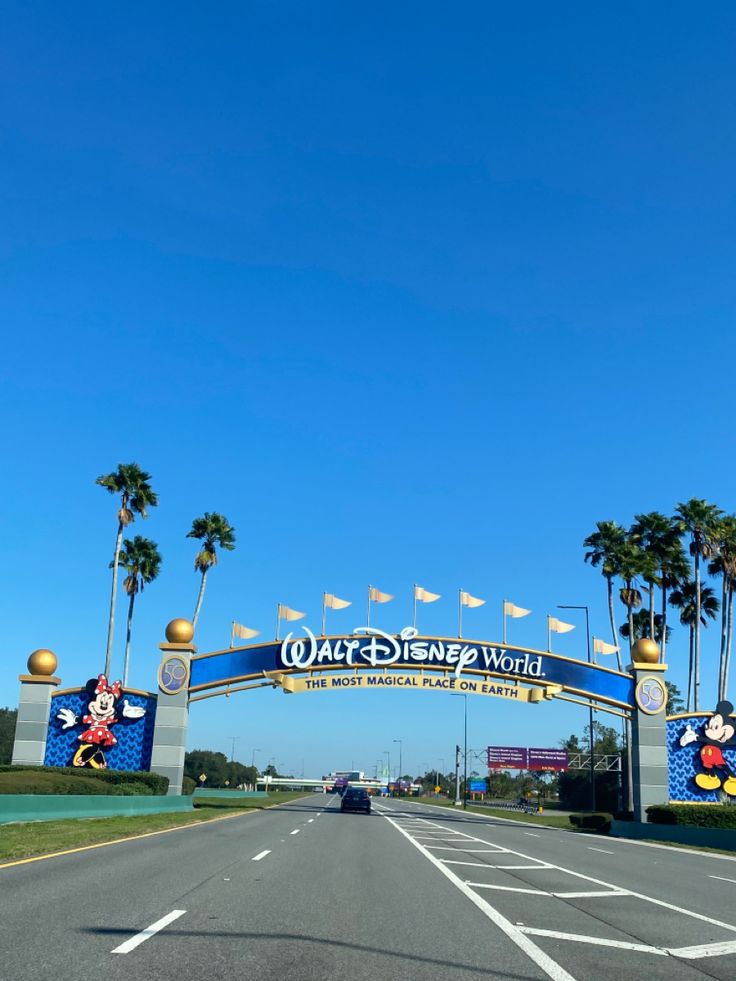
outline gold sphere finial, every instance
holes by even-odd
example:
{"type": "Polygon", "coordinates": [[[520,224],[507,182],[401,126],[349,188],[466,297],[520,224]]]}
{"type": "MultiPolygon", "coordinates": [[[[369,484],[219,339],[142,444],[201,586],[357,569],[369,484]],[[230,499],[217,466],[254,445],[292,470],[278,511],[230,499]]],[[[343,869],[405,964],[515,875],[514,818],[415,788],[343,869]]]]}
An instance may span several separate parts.
{"type": "Polygon", "coordinates": [[[52,676],[56,669],[58,661],[55,655],[50,649],[41,648],[32,652],[28,659],[27,665],[30,674],[36,676],[52,676]]]}
{"type": "Polygon", "coordinates": [[[649,638],[641,638],[633,644],[632,654],[632,658],[635,663],[641,663],[654,664],[658,662],[660,658],[660,649],[658,644],[653,640],[649,638]]]}
{"type": "Polygon", "coordinates": [[[188,644],[192,641],[194,634],[194,628],[191,622],[184,618],[175,618],[167,625],[165,633],[168,643],[177,643],[188,644]]]}

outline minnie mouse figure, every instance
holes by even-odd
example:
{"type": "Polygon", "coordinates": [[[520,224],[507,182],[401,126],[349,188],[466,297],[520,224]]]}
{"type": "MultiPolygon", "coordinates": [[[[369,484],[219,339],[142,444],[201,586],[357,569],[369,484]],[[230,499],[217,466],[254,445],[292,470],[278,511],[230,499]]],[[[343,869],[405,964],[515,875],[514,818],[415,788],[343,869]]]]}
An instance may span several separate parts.
{"type": "Polygon", "coordinates": [[[117,739],[110,730],[112,726],[120,722],[122,718],[135,719],[141,718],[145,713],[145,708],[128,705],[127,699],[123,699],[121,708],[118,703],[122,694],[121,682],[117,680],[110,686],[105,675],[101,673],[97,679],[90,679],[86,687],[87,695],[89,699],[87,713],[80,718],[70,709],[66,708],[60,710],[57,716],[62,722],[62,729],[65,730],[81,723],[88,726],[78,737],[81,744],[75,753],[72,762],[72,766],[102,769],[107,767],[104,750],[117,745],[117,739]]]}

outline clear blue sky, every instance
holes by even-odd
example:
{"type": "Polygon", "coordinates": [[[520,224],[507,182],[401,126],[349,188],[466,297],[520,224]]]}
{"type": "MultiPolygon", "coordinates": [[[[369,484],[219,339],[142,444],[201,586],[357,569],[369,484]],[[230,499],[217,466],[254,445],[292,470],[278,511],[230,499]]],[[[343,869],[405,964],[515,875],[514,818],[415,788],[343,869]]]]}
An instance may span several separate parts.
{"type": "MultiPolygon", "coordinates": [[[[14,705],[27,654],[38,645],[55,649],[64,685],[82,683],[103,665],[115,503],[93,480],[122,461],[136,460],[152,473],[161,506],[131,530],[155,538],[165,556],[162,576],[138,600],[131,683],[152,689],[165,622],[193,611],[197,587],[189,522],[206,509],[224,512],[237,529],[238,547],[210,575],[197,641],[201,651],[225,645],[232,617],[271,634],[277,600],[306,611],[317,626],[323,589],[356,601],[333,624],[358,626],[369,581],[398,597],[380,611],[380,625],[397,630],[409,620],[412,582],[443,594],[443,600],[422,610],[421,628],[442,633],[454,630],[459,585],[490,601],[467,615],[468,633],[499,640],[503,596],[535,611],[513,625],[513,640],[544,647],[546,614],[558,603],[590,603],[594,632],[606,636],[604,580],[582,562],[582,540],[600,518],[620,520],[697,495],[735,510],[733,359],[736,132],[733,125],[736,12],[726,4],[435,4],[125,4],[91,4],[4,4],[0,43],[0,294],[3,437],[3,656],[0,663],[0,704],[14,705]]],[[[204,703],[193,710],[190,746],[228,750],[234,734],[238,756],[314,772],[354,764],[367,770],[402,737],[406,770],[449,762],[463,722],[461,700],[432,694],[366,693],[296,696],[267,692],[204,703]]],[[[521,708],[478,698],[471,702],[470,742],[551,745],[585,723],[585,710],[559,705],[521,708]]],[[[672,679],[682,684],[688,639],[678,627],[671,646],[672,679]]],[[[705,699],[715,689],[716,628],[705,636],[705,699]]],[[[584,655],[583,629],[558,640],[563,653],[584,655]]],[[[120,673],[123,629],[115,647],[120,673]]]]}

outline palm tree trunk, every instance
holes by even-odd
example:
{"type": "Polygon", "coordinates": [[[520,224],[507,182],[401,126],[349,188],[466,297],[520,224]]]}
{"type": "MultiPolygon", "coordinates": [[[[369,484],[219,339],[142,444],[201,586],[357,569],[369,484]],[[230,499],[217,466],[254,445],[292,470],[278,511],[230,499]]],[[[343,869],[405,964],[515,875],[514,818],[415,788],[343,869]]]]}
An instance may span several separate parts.
{"type": "Polygon", "coordinates": [[[691,624],[689,627],[689,661],[688,680],[687,703],[688,712],[692,710],[693,683],[694,669],[694,629],[691,624]]]}
{"type": "Polygon", "coordinates": [[[727,623],[728,612],[727,608],[728,576],[724,568],[722,575],[721,625],[720,651],[719,662],[718,687],[718,697],[722,699],[723,682],[726,653],[727,623]]]}
{"type": "Polygon", "coordinates": [[[127,686],[131,638],[133,614],[135,597],[135,592],[131,592],[130,597],[127,622],[127,628],[122,683],[124,689],[127,686]]]}
{"type": "Polygon", "coordinates": [[[667,624],[666,622],[667,600],[667,591],[666,586],[663,585],[661,590],[662,596],[662,623],[661,652],[661,662],[666,665],[667,624]]]}
{"type": "Polygon", "coordinates": [[[655,640],[655,623],[654,600],[654,582],[653,580],[648,583],[649,599],[650,639],[655,640]]]}
{"type": "Polygon", "coordinates": [[[617,665],[619,671],[622,671],[622,663],[620,649],[620,643],[616,623],[614,603],[613,584],[613,579],[609,576],[607,580],[608,601],[609,613],[613,642],[617,649],[616,651],[617,665]]]}
{"type": "Polygon", "coordinates": [[[207,572],[206,568],[202,573],[200,586],[196,605],[192,620],[192,624],[196,631],[197,623],[204,595],[207,572]]]}
{"type": "Polygon", "coordinates": [[[700,677],[700,634],[701,602],[700,559],[700,546],[698,542],[695,557],[696,608],[696,614],[694,628],[695,632],[694,637],[694,655],[693,659],[694,677],[694,710],[699,712],[700,699],[699,695],[700,677]]]}
{"type": "Polygon", "coordinates": [[[728,604],[727,637],[726,656],[724,666],[724,672],[721,699],[725,699],[727,696],[731,654],[732,632],[733,590],[729,588],[727,604],[728,604]]]}
{"type": "MultiPolygon", "coordinates": [[[[631,603],[627,603],[627,618],[629,630],[629,640],[630,656],[635,642],[634,628],[633,611],[633,606],[631,603]]],[[[626,585],[629,592],[629,599],[632,599],[630,594],[633,587],[632,581],[627,581],[626,585]]]]}
{"type": "Polygon", "coordinates": [[[124,527],[122,522],[119,522],[114,554],[112,578],[112,586],[108,627],[107,643],[106,647],[105,676],[109,678],[111,669],[113,645],[116,596],[118,580],[119,554],[121,550],[123,533],[124,527]]]}

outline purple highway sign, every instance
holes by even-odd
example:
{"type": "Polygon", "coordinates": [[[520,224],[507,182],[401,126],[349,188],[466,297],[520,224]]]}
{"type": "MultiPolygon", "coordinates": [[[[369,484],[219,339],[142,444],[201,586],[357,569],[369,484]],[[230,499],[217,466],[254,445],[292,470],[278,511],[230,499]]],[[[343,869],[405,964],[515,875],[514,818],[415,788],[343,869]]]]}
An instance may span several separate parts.
{"type": "Polygon", "coordinates": [[[528,769],[528,749],[521,747],[488,746],[487,749],[487,765],[489,769],[528,769]]]}
{"type": "Polygon", "coordinates": [[[568,769],[569,762],[567,751],[562,749],[534,748],[529,748],[528,753],[528,770],[536,770],[563,771],[568,769]]]}

